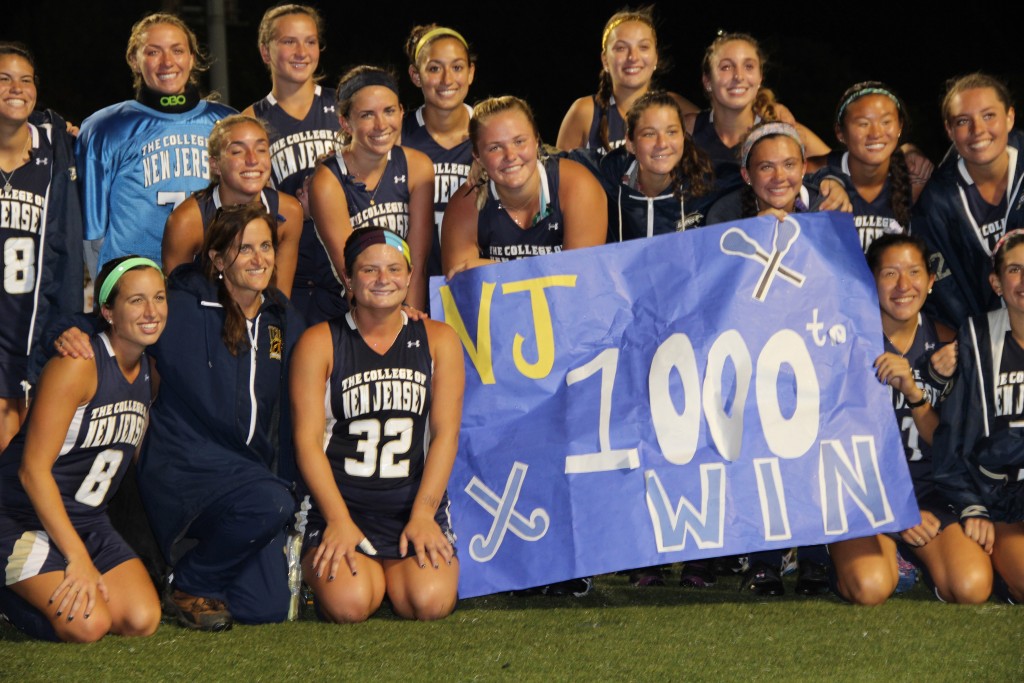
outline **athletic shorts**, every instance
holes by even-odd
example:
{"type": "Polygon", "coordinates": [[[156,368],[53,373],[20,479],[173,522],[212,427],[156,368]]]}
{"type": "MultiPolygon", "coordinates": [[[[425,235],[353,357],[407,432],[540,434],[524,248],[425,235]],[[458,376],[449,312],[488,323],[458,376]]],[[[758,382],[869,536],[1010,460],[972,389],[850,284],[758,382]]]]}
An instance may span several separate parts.
{"type": "MultiPolygon", "coordinates": [[[[45,573],[63,571],[67,563],[65,558],[44,530],[16,530],[12,532],[0,532],[0,568],[4,573],[4,585],[8,586],[45,573]]],[[[103,519],[91,523],[87,530],[78,530],[79,535],[89,554],[96,569],[103,574],[129,560],[138,558],[136,554],[111,525],[105,514],[103,519]]]]}
{"type": "MultiPolygon", "coordinates": [[[[399,542],[401,534],[409,520],[413,501],[418,488],[418,481],[416,485],[394,489],[364,489],[343,491],[343,497],[354,522],[365,535],[377,552],[375,559],[400,559],[399,542]]],[[[303,552],[319,546],[326,522],[315,506],[308,511],[303,543],[303,552]]],[[[456,538],[452,530],[449,509],[449,500],[446,493],[433,518],[454,548],[456,538]]],[[[414,555],[414,550],[410,544],[407,556],[414,555]]]]}
{"type": "Polygon", "coordinates": [[[26,392],[22,384],[27,378],[27,369],[28,359],[24,356],[12,355],[0,350],[0,398],[25,398],[26,392]]]}
{"type": "MultiPolygon", "coordinates": [[[[933,514],[938,520],[940,524],[940,531],[960,520],[949,504],[944,501],[938,496],[934,494],[930,494],[925,496],[917,501],[919,510],[923,512],[927,511],[933,514]]],[[[899,544],[905,545],[899,533],[887,533],[886,535],[899,544]]]]}

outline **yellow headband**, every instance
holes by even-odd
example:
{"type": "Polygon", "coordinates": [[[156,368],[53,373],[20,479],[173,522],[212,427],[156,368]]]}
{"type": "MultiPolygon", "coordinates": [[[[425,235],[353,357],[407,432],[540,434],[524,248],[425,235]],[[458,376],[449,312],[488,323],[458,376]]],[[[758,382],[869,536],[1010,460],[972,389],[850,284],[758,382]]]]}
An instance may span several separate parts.
{"type": "Polygon", "coordinates": [[[442,36],[450,36],[455,38],[462,43],[468,52],[468,44],[462,35],[453,29],[443,27],[439,27],[429,31],[422,36],[417,43],[414,52],[414,62],[418,62],[420,52],[427,43],[436,38],[442,36]]]}
{"type": "Polygon", "coordinates": [[[627,14],[612,21],[606,26],[602,38],[602,53],[607,47],[607,41],[610,34],[613,30],[623,23],[630,22],[638,22],[649,26],[654,34],[654,29],[647,19],[641,15],[633,14],[627,14]]]}

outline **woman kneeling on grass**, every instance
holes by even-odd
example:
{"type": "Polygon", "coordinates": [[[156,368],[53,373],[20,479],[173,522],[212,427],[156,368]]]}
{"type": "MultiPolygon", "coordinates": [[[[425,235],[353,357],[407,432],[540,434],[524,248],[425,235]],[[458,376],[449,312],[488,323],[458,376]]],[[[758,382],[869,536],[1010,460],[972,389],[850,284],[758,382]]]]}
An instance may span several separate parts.
{"type": "Polygon", "coordinates": [[[93,359],[53,358],[44,369],[27,422],[0,459],[0,564],[6,577],[6,587],[0,587],[0,610],[17,626],[35,638],[92,643],[108,633],[130,636],[152,635],[159,623],[161,606],[142,562],[112,526],[105,511],[142,439],[152,394],[149,362],[144,350],[161,336],[167,317],[167,300],[163,275],[154,262],[136,256],[109,261],[97,278],[99,311],[105,330],[90,338],[93,359]]]}
{"type": "Polygon", "coordinates": [[[336,624],[364,621],[379,608],[386,590],[395,613],[406,619],[431,620],[446,617],[455,607],[459,574],[448,513],[447,484],[457,450],[464,382],[462,344],[449,326],[427,319],[412,322],[401,310],[413,276],[409,247],[397,234],[376,226],[354,230],[344,247],[344,285],[353,295],[353,306],[348,315],[311,327],[299,341],[290,375],[298,464],[313,501],[305,527],[303,573],[315,594],[319,615],[336,624]],[[309,388],[326,385],[326,396],[309,388]]]}
{"type": "Polygon", "coordinates": [[[885,352],[875,360],[876,375],[890,390],[921,517],[921,523],[898,534],[877,535],[835,543],[828,547],[837,574],[837,589],[841,596],[856,604],[881,604],[896,588],[899,578],[897,549],[902,557],[913,557],[924,567],[938,597],[946,602],[977,603],[987,600],[992,586],[990,564],[981,547],[965,535],[947,500],[937,489],[933,473],[932,446],[939,421],[938,406],[956,369],[956,348],[953,331],[920,313],[936,277],[928,271],[927,249],[921,239],[901,234],[888,234],[873,240],[866,256],[875,278],[885,338],[885,352]]]}
{"type": "Polygon", "coordinates": [[[958,333],[960,377],[942,408],[941,423],[935,437],[935,473],[939,487],[955,505],[966,537],[991,556],[991,564],[998,576],[993,589],[999,596],[1013,602],[1024,601],[1024,443],[1024,270],[1024,229],[1010,230],[993,249],[993,273],[988,277],[993,291],[1004,300],[1005,307],[968,320],[958,333]]]}

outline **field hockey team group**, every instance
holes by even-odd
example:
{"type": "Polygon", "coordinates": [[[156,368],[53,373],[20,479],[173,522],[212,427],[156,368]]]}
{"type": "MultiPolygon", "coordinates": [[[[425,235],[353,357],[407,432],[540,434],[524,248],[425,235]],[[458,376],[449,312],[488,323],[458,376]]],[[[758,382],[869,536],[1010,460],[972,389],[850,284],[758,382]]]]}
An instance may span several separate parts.
{"type": "MultiPolygon", "coordinates": [[[[241,112],[200,96],[196,78],[207,66],[192,30],[173,14],[151,14],[134,25],[126,51],[137,98],[99,110],[75,129],[52,111],[35,111],[38,80],[32,55],[22,44],[0,43],[0,237],[3,249],[0,350],[0,613],[34,638],[86,642],[111,634],[152,635],[165,611],[186,627],[209,630],[285,620],[294,602],[286,547],[294,547],[319,617],[330,622],[362,622],[387,600],[406,619],[442,619],[456,607],[459,568],[445,491],[458,447],[464,380],[463,349],[453,329],[426,316],[428,278],[498,262],[674,232],[751,216],[823,210],[851,211],[877,287],[886,351],[874,362],[877,379],[889,387],[921,513],[921,523],[904,531],[797,550],[787,564],[779,551],[685,564],[678,581],[700,588],[735,570],[746,593],[780,595],[784,566],[796,567],[798,593],[834,592],[853,604],[879,604],[920,572],[941,601],[1024,600],[1024,164],[1009,91],[998,79],[978,72],[949,82],[941,115],[953,148],[937,168],[901,136],[907,115],[900,96],[882,82],[854,83],[837,100],[834,149],[800,123],[763,83],[765,59],[755,38],[721,33],[706,49],[702,70],[705,106],[652,86],[660,55],[650,9],[617,12],[603,28],[597,93],[575,100],[560,126],[556,149],[543,146],[529,105],[513,95],[466,104],[477,62],[471,45],[456,29],[431,24],[413,28],[406,45],[409,80],[423,93],[423,106],[404,112],[395,73],[375,66],[354,67],[332,88],[321,85],[318,67],[325,26],[313,7],[283,4],[265,12],[257,45],[272,78],[271,94],[241,112]],[[83,262],[93,275],[95,315],[82,315],[83,262]],[[141,559],[118,531],[151,550],[141,559]]],[[[585,595],[592,581],[585,578],[526,591],[554,595],[585,595]]],[[[629,573],[637,586],[664,584],[669,568],[648,566],[629,573]]]]}

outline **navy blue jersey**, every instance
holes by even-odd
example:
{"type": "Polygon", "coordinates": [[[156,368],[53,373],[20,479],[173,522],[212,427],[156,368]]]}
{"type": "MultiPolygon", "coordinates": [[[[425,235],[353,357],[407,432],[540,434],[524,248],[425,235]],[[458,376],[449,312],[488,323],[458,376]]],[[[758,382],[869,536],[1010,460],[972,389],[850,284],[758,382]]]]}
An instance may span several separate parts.
{"type": "Polygon", "coordinates": [[[364,184],[356,181],[348,173],[342,153],[337,155],[326,162],[326,166],[333,172],[345,192],[352,229],[368,226],[384,227],[407,239],[409,228],[409,206],[410,192],[408,182],[408,166],[405,153],[401,146],[396,146],[389,152],[386,166],[374,191],[368,190],[364,184]]]}
{"type": "Polygon", "coordinates": [[[537,161],[541,184],[541,215],[530,227],[522,228],[508,215],[502,205],[493,181],[489,185],[490,197],[479,214],[477,224],[478,230],[477,241],[481,257],[501,262],[508,261],[561,251],[564,240],[564,222],[559,203],[559,159],[550,157],[542,161],[537,161]]]}
{"type": "MultiPolygon", "coordinates": [[[[933,353],[945,344],[940,340],[934,324],[930,318],[919,314],[917,330],[911,345],[904,355],[886,336],[884,343],[886,352],[904,356],[911,365],[916,385],[923,391],[928,401],[936,410],[948,383],[940,380],[930,371],[929,362],[933,353]]],[[[919,501],[928,496],[936,489],[932,477],[932,465],[931,446],[921,440],[912,415],[913,409],[909,407],[903,393],[889,386],[893,405],[916,495],[919,501]]]]}
{"type": "MultiPolygon", "coordinates": [[[[472,144],[468,137],[457,145],[449,149],[442,146],[433,138],[426,127],[423,117],[423,106],[406,115],[403,120],[402,135],[402,145],[422,152],[428,156],[433,164],[434,176],[434,218],[435,228],[431,253],[427,266],[427,276],[442,275],[440,247],[440,234],[443,216],[449,200],[467,179],[472,162],[472,144]]],[[[468,105],[464,105],[471,114],[472,110],[468,105]]]]}
{"type": "Polygon", "coordinates": [[[614,96],[610,97],[610,101],[607,109],[602,108],[596,96],[592,96],[594,108],[593,116],[586,145],[587,149],[595,150],[600,154],[605,154],[624,145],[625,141],[625,123],[616,105],[614,96]],[[607,128],[608,148],[606,149],[600,138],[600,122],[602,111],[607,111],[607,128]]]}
{"type": "Polygon", "coordinates": [[[317,85],[311,107],[302,121],[294,118],[281,108],[271,93],[253,105],[255,116],[265,123],[269,134],[271,162],[271,179],[276,189],[295,196],[306,176],[311,174],[319,158],[335,151],[339,124],[336,112],[335,90],[317,85]]]}
{"type": "Polygon", "coordinates": [[[431,393],[432,361],[425,327],[422,321],[405,321],[401,331],[389,350],[381,356],[366,344],[349,313],[343,318],[337,318],[329,322],[334,348],[334,361],[325,396],[326,423],[325,432],[326,453],[343,497],[348,489],[395,489],[417,484],[421,480],[427,445],[431,393]]]}
{"type": "MultiPolygon", "coordinates": [[[[204,237],[218,210],[222,207],[222,203],[219,190],[219,184],[210,188],[206,188],[194,194],[202,219],[202,225],[204,237]]],[[[275,216],[279,224],[284,223],[284,218],[279,211],[280,197],[278,191],[266,187],[260,194],[260,200],[262,205],[270,215],[275,216]]]]}
{"type": "MultiPolygon", "coordinates": [[[[97,374],[97,390],[89,403],[77,409],[53,467],[52,472],[68,515],[75,526],[85,525],[103,515],[108,501],[117,489],[142,438],[151,399],[149,361],[144,355],[135,382],[129,382],[121,371],[106,335],[102,333],[92,338],[97,374]]],[[[18,478],[25,442],[25,428],[14,439],[0,458],[0,517],[12,518],[29,528],[41,528],[37,515],[18,478]]]]}
{"type": "MultiPolygon", "coordinates": [[[[867,201],[861,197],[852,181],[849,168],[849,152],[833,151],[827,157],[826,163],[831,174],[842,178],[853,207],[854,222],[857,227],[863,251],[866,253],[872,242],[883,234],[907,232],[908,226],[902,226],[896,219],[892,203],[891,180],[887,178],[879,195],[872,201],[867,201]]],[[[908,213],[910,206],[910,196],[908,196],[908,213]]]]}
{"type": "Polygon", "coordinates": [[[993,432],[1020,425],[1024,419],[1024,351],[1009,330],[1005,335],[998,375],[995,379],[994,403],[995,409],[993,432]]]}
{"type": "Polygon", "coordinates": [[[697,197],[689,197],[689,183],[684,186],[681,198],[676,196],[671,184],[655,197],[649,197],[639,190],[639,166],[634,156],[623,147],[603,156],[595,166],[588,157],[590,152],[573,152],[569,157],[585,164],[598,178],[608,197],[609,231],[608,242],[616,242],[674,232],[702,226],[707,212],[717,198],[713,192],[697,197]]]}
{"type": "Polygon", "coordinates": [[[719,195],[725,194],[741,186],[743,182],[740,173],[739,144],[733,147],[726,147],[713,126],[712,110],[703,110],[696,115],[691,137],[696,146],[709,157],[712,163],[715,180],[715,192],[719,195]]]}
{"type": "Polygon", "coordinates": [[[968,319],[1002,307],[1001,298],[993,292],[988,279],[992,267],[991,252],[997,241],[1009,230],[1024,227],[1024,132],[1014,130],[1009,132],[1009,141],[1006,150],[1009,157],[1008,182],[1005,195],[997,206],[990,205],[981,198],[963,160],[955,154],[948,155],[938,166],[915,205],[912,223],[912,233],[923,238],[931,251],[930,262],[936,275],[934,293],[926,303],[926,310],[951,326],[958,327],[968,319]]]}
{"type": "Polygon", "coordinates": [[[22,380],[26,378],[23,367],[30,350],[30,328],[41,269],[38,262],[41,255],[40,237],[46,220],[46,208],[53,164],[53,148],[48,138],[36,126],[29,124],[31,147],[29,160],[10,174],[4,174],[7,182],[0,185],[0,239],[2,243],[3,261],[1,265],[3,276],[3,288],[0,294],[0,357],[0,363],[14,363],[23,369],[22,380]]]}
{"type": "Polygon", "coordinates": [[[160,262],[163,231],[170,212],[194,192],[208,185],[210,175],[207,138],[216,121],[237,112],[224,104],[201,101],[191,110],[181,113],[163,113],[135,101],[127,101],[102,109],[82,122],[76,149],[78,171],[84,184],[81,191],[84,207],[87,240],[105,238],[99,256],[99,266],[114,258],[130,254],[138,254],[160,262]]]}
{"type": "Polygon", "coordinates": [[[991,254],[999,240],[1006,232],[1008,201],[1005,193],[997,204],[991,204],[982,197],[975,184],[961,162],[960,166],[961,172],[957,180],[959,185],[962,203],[977,237],[982,246],[991,254]]]}
{"type": "MultiPolygon", "coordinates": [[[[283,110],[271,93],[253,105],[254,114],[266,124],[270,140],[271,170],[271,181],[278,190],[296,196],[307,176],[315,170],[317,159],[336,151],[339,123],[336,111],[336,94],[334,90],[316,85],[312,105],[303,120],[296,119],[283,110]]],[[[294,290],[321,290],[340,300],[342,296],[340,284],[334,274],[328,257],[317,235],[312,220],[305,220],[302,228],[293,287],[293,300],[303,313],[313,319],[323,319],[311,308],[310,294],[302,295],[294,290]]]]}

